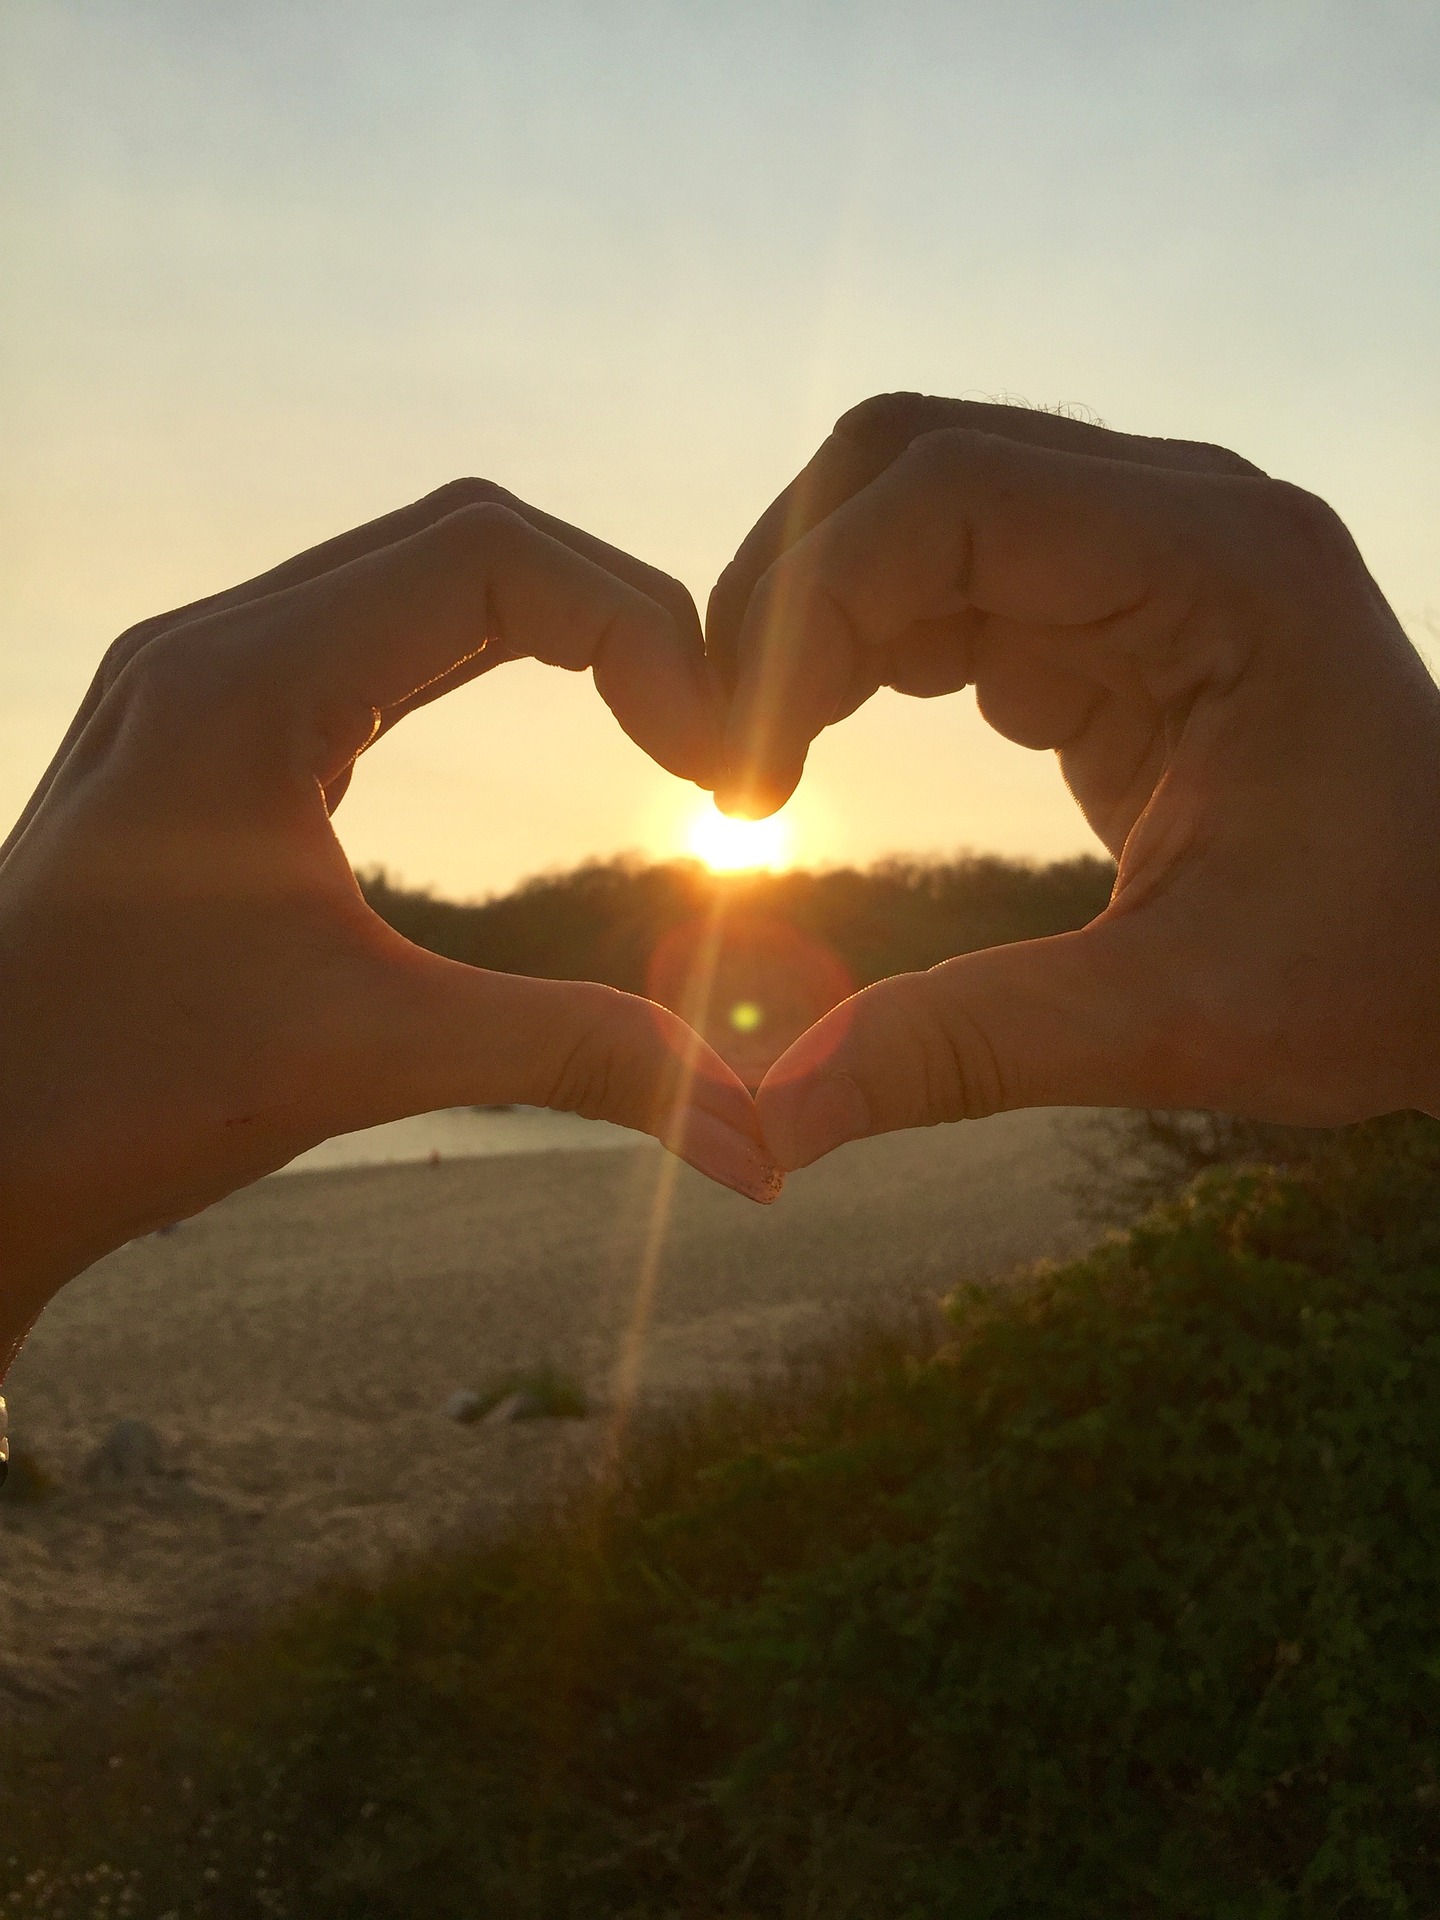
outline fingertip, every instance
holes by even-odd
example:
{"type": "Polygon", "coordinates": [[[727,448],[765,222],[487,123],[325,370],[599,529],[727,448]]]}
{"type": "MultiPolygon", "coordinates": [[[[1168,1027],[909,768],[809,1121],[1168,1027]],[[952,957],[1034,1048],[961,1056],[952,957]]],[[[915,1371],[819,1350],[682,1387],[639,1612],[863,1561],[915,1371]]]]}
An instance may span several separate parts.
{"type": "Polygon", "coordinates": [[[704,1175],[761,1205],[773,1205],[783,1189],[785,1175],[761,1140],[738,1130],[710,1112],[692,1106],[678,1114],[666,1134],[664,1144],[704,1175]]]}
{"type": "Polygon", "coordinates": [[[718,732],[697,725],[681,744],[682,750],[675,755],[672,763],[662,760],[658,762],[677,777],[688,781],[702,791],[713,794],[723,775],[723,753],[718,732]]]}
{"type": "Polygon", "coordinates": [[[757,1114],[767,1148],[781,1168],[792,1171],[813,1163],[838,1147],[871,1134],[874,1125],[869,1103],[857,1082],[848,1074],[835,1068],[825,1068],[798,1078],[776,1077],[763,1083],[756,1097],[757,1114]]]}
{"type": "Polygon", "coordinates": [[[732,818],[751,820],[767,818],[780,810],[796,791],[803,773],[803,764],[792,769],[761,768],[748,761],[744,755],[729,750],[723,755],[720,773],[715,789],[715,803],[719,811],[732,818]]]}
{"type": "Polygon", "coordinates": [[[597,653],[591,669],[597,689],[626,734],[668,772],[710,790],[720,778],[723,765],[723,724],[714,689],[703,659],[685,643],[672,613],[655,604],[652,618],[616,624],[597,653]]]}

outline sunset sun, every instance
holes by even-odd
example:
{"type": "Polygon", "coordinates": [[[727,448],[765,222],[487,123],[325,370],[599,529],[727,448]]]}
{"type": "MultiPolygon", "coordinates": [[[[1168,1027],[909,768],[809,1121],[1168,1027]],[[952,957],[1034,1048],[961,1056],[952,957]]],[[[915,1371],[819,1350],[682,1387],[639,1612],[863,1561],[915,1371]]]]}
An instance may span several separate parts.
{"type": "Polygon", "coordinates": [[[780,814],[759,821],[726,817],[708,799],[693,819],[687,837],[689,851],[713,871],[730,872],[786,865],[790,839],[790,824],[780,814]]]}

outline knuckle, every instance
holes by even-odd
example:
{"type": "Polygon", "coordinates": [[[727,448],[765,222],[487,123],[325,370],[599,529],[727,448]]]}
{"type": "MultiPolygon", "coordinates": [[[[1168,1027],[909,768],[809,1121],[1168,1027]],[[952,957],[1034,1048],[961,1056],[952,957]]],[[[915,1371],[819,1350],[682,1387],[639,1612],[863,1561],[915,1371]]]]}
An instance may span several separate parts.
{"type": "Polygon", "coordinates": [[[454,547],[465,557],[483,556],[497,549],[511,545],[530,531],[528,523],[507,505],[498,501],[483,501],[460,506],[435,523],[431,530],[431,537],[438,545],[454,547]]]}
{"type": "Polygon", "coordinates": [[[832,430],[834,434],[867,448],[892,443],[902,445],[922,430],[935,404],[928,397],[915,392],[897,391],[872,396],[852,407],[837,420],[832,430]]]}
{"type": "Polygon", "coordinates": [[[124,669],[124,676],[131,684],[164,687],[174,685],[181,676],[187,661],[195,649],[189,637],[162,631],[150,638],[146,644],[136,650],[124,669]]]}
{"type": "Polygon", "coordinates": [[[197,691],[197,669],[199,653],[192,633],[161,630],[133,651],[115,676],[109,692],[124,702],[127,707],[151,720],[193,708],[197,691]]]}
{"type": "Polygon", "coordinates": [[[426,497],[422,505],[435,507],[441,515],[447,515],[469,507],[491,504],[510,504],[514,497],[496,483],[480,478],[467,476],[457,478],[445,483],[426,497]]]}
{"type": "Polygon", "coordinates": [[[1012,1104],[996,1052],[980,1021],[969,1011],[956,1005],[945,991],[945,967],[906,976],[890,983],[895,999],[895,1012],[905,1054],[909,1057],[915,1097],[922,1123],[933,1124],[986,1116],[1012,1104]]]}
{"type": "Polygon", "coordinates": [[[1324,500],[1300,487],[1284,481],[1267,480],[1263,483],[1262,510],[1271,543],[1298,563],[1307,574],[1329,575],[1354,565],[1355,545],[1339,514],[1324,500]]]}
{"type": "Polygon", "coordinates": [[[95,678],[97,686],[102,693],[115,683],[138,655],[165,631],[169,616],[157,615],[146,619],[127,629],[112,642],[103,656],[95,678]]]}
{"type": "Polygon", "coordinates": [[[1264,471],[1253,463],[1229,449],[1213,442],[1181,442],[1187,457],[1187,464],[1203,471],[1229,477],[1248,479],[1267,479],[1264,471]]]}
{"type": "Polygon", "coordinates": [[[615,575],[622,593],[627,591],[636,597],[630,602],[632,617],[649,620],[659,630],[671,637],[677,634],[690,638],[700,635],[699,617],[690,591],[678,580],[659,569],[643,567],[630,577],[615,575]]]}
{"type": "Polygon", "coordinates": [[[942,427],[921,434],[912,439],[901,458],[904,465],[923,486],[937,486],[952,479],[963,465],[972,464],[980,455],[988,437],[964,427],[942,427]]]}
{"type": "Polygon", "coordinates": [[[694,600],[688,588],[675,577],[657,570],[648,583],[648,592],[674,620],[687,630],[695,628],[699,622],[694,600]]]}
{"type": "Polygon", "coordinates": [[[635,1111],[636,1103],[629,1077],[623,1070],[622,1059],[635,1035],[635,1022],[642,1012],[637,1001],[616,989],[587,983],[572,989],[576,1034],[560,1059],[549,1086],[547,1104],[555,1109],[577,1113],[587,1118],[619,1118],[635,1111]]]}

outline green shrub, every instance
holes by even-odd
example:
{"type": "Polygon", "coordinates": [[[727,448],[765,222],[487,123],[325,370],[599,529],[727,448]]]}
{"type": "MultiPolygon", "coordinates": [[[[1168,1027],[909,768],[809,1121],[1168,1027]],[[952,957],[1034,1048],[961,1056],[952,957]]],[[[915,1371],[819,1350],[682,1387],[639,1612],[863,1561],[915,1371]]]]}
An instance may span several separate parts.
{"type": "Polygon", "coordinates": [[[1347,1132],[1364,1139],[1364,1131],[1311,1128],[1255,1122],[1209,1111],[1109,1110],[1097,1112],[1075,1138],[1083,1171],[1069,1181],[1071,1196],[1082,1215],[1097,1224],[1127,1227],[1140,1215],[1177,1197],[1199,1174],[1221,1166],[1264,1165],[1302,1169],[1318,1162],[1334,1165],[1337,1148],[1343,1156],[1347,1132]]]}
{"type": "Polygon", "coordinates": [[[471,1915],[926,1920],[935,1915],[1247,1920],[1436,1913],[1440,1865],[1440,1126],[1402,1119],[1335,1138],[1302,1169],[1219,1172],[1087,1259],[954,1304],[954,1332],[937,1354],[874,1347],[806,1393],[762,1398],[645,1446],[617,1489],[493,1547],[419,1566],[372,1593],[335,1594],[142,1705],[30,1730],[4,1754],[15,1877],[41,1873],[49,1917],[91,1912],[74,1879],[99,1865],[127,1877],[129,1912],[380,1920],[471,1915]]]}

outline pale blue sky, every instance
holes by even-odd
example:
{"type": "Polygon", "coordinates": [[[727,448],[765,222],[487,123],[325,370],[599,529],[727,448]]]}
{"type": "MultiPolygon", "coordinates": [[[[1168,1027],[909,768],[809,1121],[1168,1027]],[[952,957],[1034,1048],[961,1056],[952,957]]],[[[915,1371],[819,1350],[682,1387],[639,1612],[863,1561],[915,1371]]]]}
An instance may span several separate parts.
{"type": "MultiPolygon", "coordinates": [[[[230,581],[463,472],[480,472],[680,574],[700,598],[750,521],[847,404],[887,386],[1084,404],[1115,426],[1221,440],[1336,503],[1416,641],[1440,654],[1440,13],[1433,0],[1223,5],[673,5],[169,4],[0,0],[0,817],[18,812],[106,642],[129,621],[230,581]]],[[[629,746],[584,683],[521,665],[406,723],[364,765],[337,823],[354,858],[468,894],[595,852],[672,849],[691,802],[629,746]]],[[[970,845],[1050,855],[1088,844],[1049,761],[990,739],[965,700],[920,705],[886,697],[821,743],[796,808],[796,851],[814,861],[970,845]]]]}

